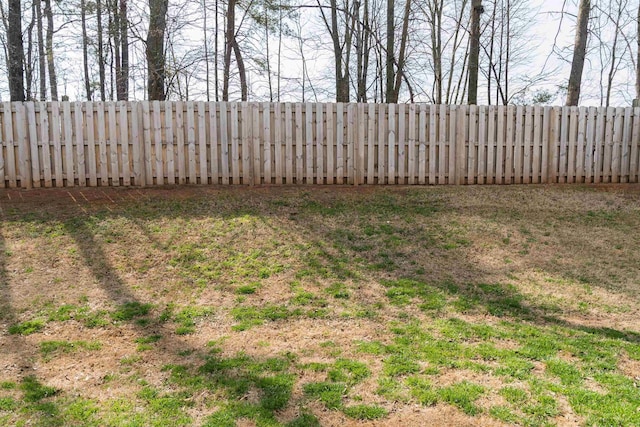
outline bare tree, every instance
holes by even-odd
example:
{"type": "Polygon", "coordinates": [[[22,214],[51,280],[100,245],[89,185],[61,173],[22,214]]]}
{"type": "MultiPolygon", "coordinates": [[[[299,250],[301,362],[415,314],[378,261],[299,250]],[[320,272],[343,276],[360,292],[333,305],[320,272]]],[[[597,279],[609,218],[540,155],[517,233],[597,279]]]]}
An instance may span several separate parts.
{"type": "Polygon", "coordinates": [[[165,67],[165,54],[164,47],[165,33],[167,22],[168,0],[149,0],[149,7],[150,11],[149,18],[149,26],[146,43],[146,53],[148,72],[148,100],[165,100],[166,95],[165,90],[165,80],[166,76],[165,67]]]}
{"type": "Polygon", "coordinates": [[[468,104],[477,104],[478,75],[480,46],[480,17],[483,11],[482,0],[472,0],[471,20],[470,43],[469,68],[468,104]]]}
{"type": "Polygon", "coordinates": [[[105,88],[106,82],[106,77],[104,48],[103,35],[102,12],[102,0],[96,0],[96,7],[97,29],[97,47],[98,59],[99,79],[100,97],[101,101],[106,101],[106,92],[105,88]]]}
{"type": "Polygon", "coordinates": [[[638,6],[637,17],[637,31],[636,35],[637,47],[636,72],[636,85],[635,83],[636,91],[636,99],[640,100],[640,2],[638,6]]]}
{"type": "Polygon", "coordinates": [[[54,26],[52,5],[51,4],[51,0],[44,0],[45,4],[44,13],[47,19],[46,40],[46,54],[48,70],[51,98],[52,101],[58,101],[58,91],[57,76],[54,58],[53,43],[54,26]]]}
{"type": "Polygon", "coordinates": [[[566,105],[571,106],[578,105],[580,94],[581,83],[586,53],[587,37],[587,29],[591,5],[590,0],[580,0],[574,47],[572,63],[568,86],[566,105]]]}
{"type": "Polygon", "coordinates": [[[25,101],[24,80],[24,55],[21,23],[22,19],[21,3],[20,0],[9,0],[8,5],[8,32],[7,36],[8,50],[8,62],[10,97],[11,101],[25,101]]]}

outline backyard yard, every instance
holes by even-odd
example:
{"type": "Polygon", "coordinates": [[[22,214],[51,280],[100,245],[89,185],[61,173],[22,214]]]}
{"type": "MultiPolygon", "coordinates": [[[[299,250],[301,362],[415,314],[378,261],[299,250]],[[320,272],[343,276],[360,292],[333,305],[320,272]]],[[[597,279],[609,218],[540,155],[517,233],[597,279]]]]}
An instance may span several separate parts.
{"type": "Polygon", "coordinates": [[[441,426],[561,426],[640,426],[640,185],[613,186],[558,185],[438,187],[287,187],[225,188],[216,187],[102,188],[0,191],[0,425],[87,426],[441,426]]]}

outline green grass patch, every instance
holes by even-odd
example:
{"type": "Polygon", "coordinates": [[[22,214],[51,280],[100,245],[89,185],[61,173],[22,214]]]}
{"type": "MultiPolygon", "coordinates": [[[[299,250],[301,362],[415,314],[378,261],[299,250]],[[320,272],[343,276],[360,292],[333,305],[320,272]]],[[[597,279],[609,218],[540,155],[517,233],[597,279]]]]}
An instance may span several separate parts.
{"type": "Polygon", "coordinates": [[[9,325],[8,332],[13,335],[30,335],[40,331],[44,328],[45,324],[44,320],[38,319],[17,323],[9,325]]]}
{"type": "Polygon", "coordinates": [[[362,420],[372,420],[379,419],[384,417],[388,414],[387,410],[379,406],[375,405],[368,405],[362,404],[360,405],[356,405],[345,407],[342,410],[343,413],[351,418],[362,420]]]}

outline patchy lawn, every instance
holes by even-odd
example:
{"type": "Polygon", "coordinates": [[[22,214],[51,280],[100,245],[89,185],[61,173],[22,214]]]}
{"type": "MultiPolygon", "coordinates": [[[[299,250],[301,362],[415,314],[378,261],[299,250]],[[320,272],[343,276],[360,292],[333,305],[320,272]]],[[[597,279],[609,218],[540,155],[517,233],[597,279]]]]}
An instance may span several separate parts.
{"type": "Polygon", "coordinates": [[[281,188],[83,189],[0,193],[0,425],[46,425],[365,426],[480,425],[588,425],[599,426],[640,425],[640,186],[622,185],[618,187],[542,186],[399,188],[281,188]]]}

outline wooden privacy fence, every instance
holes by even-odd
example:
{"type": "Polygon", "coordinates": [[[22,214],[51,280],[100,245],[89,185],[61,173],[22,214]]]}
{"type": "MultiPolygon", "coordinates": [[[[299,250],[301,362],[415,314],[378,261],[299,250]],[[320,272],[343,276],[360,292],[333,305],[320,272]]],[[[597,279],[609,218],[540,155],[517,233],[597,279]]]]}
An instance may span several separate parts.
{"type": "Polygon", "coordinates": [[[424,105],[420,104],[221,103],[151,102],[0,103],[0,187],[38,187],[199,184],[465,184],[639,182],[640,108],[616,108],[424,105]]]}

